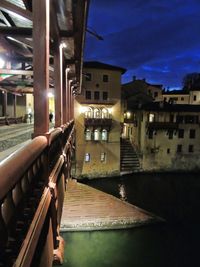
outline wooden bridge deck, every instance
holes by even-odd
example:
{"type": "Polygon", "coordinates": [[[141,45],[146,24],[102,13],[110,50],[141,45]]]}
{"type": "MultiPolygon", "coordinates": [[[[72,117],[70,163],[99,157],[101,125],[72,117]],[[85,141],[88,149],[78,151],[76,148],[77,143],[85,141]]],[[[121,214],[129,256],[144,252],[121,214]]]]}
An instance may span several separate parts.
{"type": "Polygon", "coordinates": [[[67,186],[67,190],[65,195],[62,218],[61,221],[61,231],[85,231],[92,230],[115,229],[120,229],[134,227],[142,225],[160,221],[159,218],[139,208],[121,200],[108,194],[77,182],[76,180],[69,180],[67,186]]]}

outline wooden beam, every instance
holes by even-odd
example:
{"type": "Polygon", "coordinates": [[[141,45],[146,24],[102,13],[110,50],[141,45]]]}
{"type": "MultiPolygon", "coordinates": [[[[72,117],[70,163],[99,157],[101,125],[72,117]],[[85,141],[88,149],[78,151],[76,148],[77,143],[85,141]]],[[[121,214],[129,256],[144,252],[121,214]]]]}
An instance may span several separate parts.
{"type": "Polygon", "coordinates": [[[32,11],[32,6],[31,1],[27,0],[23,0],[23,2],[26,8],[27,9],[31,11],[32,11]]]}
{"type": "Polygon", "coordinates": [[[5,37],[5,35],[14,36],[27,37],[31,37],[32,35],[32,28],[22,27],[7,27],[1,26],[0,29],[0,35],[4,35],[5,37]]]}
{"type": "Polygon", "coordinates": [[[13,21],[7,13],[3,11],[0,11],[0,12],[2,15],[2,19],[3,19],[5,24],[8,26],[15,26],[14,22],[13,21]]]}
{"type": "Polygon", "coordinates": [[[57,46],[54,53],[54,75],[55,93],[55,127],[60,127],[63,123],[63,81],[63,59],[63,54],[62,47],[58,45],[57,46]]]}
{"type": "Polygon", "coordinates": [[[73,31],[60,30],[60,37],[63,38],[68,38],[73,37],[75,32],[73,31]]]}
{"type": "Polygon", "coordinates": [[[49,106],[47,94],[49,87],[49,54],[50,56],[49,49],[49,30],[50,26],[49,19],[49,0],[34,0],[33,3],[33,54],[34,82],[34,136],[42,135],[49,131],[49,106]]]}
{"type": "Polygon", "coordinates": [[[26,10],[15,5],[7,1],[3,0],[1,0],[0,3],[0,10],[2,10],[6,12],[11,12],[15,13],[20,16],[29,20],[32,20],[32,13],[28,10],[26,10]]]}
{"type": "Polygon", "coordinates": [[[56,4],[54,0],[50,0],[50,23],[51,21],[50,26],[51,35],[53,38],[55,42],[55,39],[58,43],[60,42],[59,29],[57,17],[56,12],[56,4]]]}
{"type": "Polygon", "coordinates": [[[33,71],[31,70],[21,70],[7,69],[0,69],[0,74],[15,75],[33,75],[33,71]]]}

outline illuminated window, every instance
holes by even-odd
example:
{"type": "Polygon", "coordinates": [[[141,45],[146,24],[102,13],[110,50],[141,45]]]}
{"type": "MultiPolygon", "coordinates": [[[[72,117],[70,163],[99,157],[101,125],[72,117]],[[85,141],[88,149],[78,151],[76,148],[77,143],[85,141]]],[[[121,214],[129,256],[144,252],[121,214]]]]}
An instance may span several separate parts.
{"type": "Polygon", "coordinates": [[[102,139],[103,141],[107,141],[108,139],[108,133],[106,129],[103,129],[102,132],[102,139]]]}
{"type": "Polygon", "coordinates": [[[90,155],[91,154],[87,153],[85,155],[85,162],[90,162],[90,155]]]}
{"type": "Polygon", "coordinates": [[[100,110],[96,108],[94,110],[94,118],[100,118],[100,110]]]}
{"type": "Polygon", "coordinates": [[[91,134],[91,130],[87,129],[85,135],[85,140],[90,141],[92,136],[91,134]]]}
{"type": "Polygon", "coordinates": [[[94,140],[96,141],[100,140],[100,132],[97,128],[94,132],[94,140]]]}
{"type": "Polygon", "coordinates": [[[85,111],[85,118],[92,118],[92,109],[90,107],[89,109],[85,111]]]}
{"type": "Polygon", "coordinates": [[[100,156],[101,163],[102,162],[106,162],[106,153],[102,152],[100,156]]]}
{"type": "Polygon", "coordinates": [[[155,116],[155,114],[151,113],[149,115],[149,122],[154,122],[155,116]]]}
{"type": "Polygon", "coordinates": [[[109,113],[108,109],[104,108],[102,110],[102,118],[109,118],[109,113]]]}

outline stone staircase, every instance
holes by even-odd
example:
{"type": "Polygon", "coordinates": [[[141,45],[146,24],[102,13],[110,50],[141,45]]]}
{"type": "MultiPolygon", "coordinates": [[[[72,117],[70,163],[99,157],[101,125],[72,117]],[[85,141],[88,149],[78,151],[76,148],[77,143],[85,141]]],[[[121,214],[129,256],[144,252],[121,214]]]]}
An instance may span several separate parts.
{"type": "Polygon", "coordinates": [[[129,140],[125,139],[121,139],[121,171],[122,173],[137,172],[141,170],[140,165],[139,159],[136,152],[135,151],[129,140]]]}

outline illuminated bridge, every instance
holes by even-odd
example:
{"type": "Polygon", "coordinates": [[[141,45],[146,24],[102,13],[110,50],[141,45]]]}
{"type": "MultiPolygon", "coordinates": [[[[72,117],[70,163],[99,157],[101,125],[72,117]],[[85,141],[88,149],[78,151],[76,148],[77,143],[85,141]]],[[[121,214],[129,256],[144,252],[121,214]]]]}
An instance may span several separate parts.
{"type": "Polygon", "coordinates": [[[7,125],[20,122],[34,119],[32,140],[26,145],[0,164],[0,256],[0,265],[5,267],[14,266],[52,266],[52,262],[59,262],[60,258],[56,254],[61,245],[59,230],[66,180],[70,177],[71,169],[71,157],[73,153],[74,132],[73,111],[73,96],[81,89],[83,49],[89,0],[33,0],[1,0],[0,5],[0,106],[0,125],[7,125]],[[54,94],[55,101],[54,110],[55,128],[50,131],[49,120],[50,107],[48,93],[54,94]]]}

